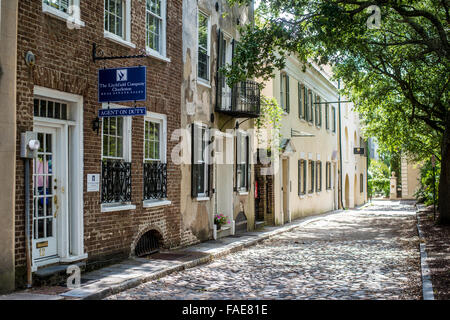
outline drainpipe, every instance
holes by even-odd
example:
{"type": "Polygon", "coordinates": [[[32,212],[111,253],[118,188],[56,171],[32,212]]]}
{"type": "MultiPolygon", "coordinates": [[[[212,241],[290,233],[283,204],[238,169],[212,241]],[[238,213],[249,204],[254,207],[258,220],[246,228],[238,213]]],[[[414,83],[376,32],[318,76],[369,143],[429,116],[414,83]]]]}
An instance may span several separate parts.
{"type": "Polygon", "coordinates": [[[30,230],[30,159],[24,158],[25,175],[24,179],[25,195],[25,235],[26,241],[25,248],[26,252],[27,272],[27,288],[32,288],[32,278],[31,261],[30,230]]]}
{"type": "MultiPolygon", "coordinates": [[[[340,195],[339,199],[340,205],[342,209],[344,208],[343,203],[343,192],[342,177],[343,173],[342,168],[343,167],[342,162],[342,140],[341,129],[342,125],[341,120],[341,96],[339,92],[338,101],[338,105],[339,125],[339,145],[340,165],[340,172],[339,176],[340,182],[340,195]]],[[[338,90],[340,90],[340,80],[338,80],[338,90]]]]}

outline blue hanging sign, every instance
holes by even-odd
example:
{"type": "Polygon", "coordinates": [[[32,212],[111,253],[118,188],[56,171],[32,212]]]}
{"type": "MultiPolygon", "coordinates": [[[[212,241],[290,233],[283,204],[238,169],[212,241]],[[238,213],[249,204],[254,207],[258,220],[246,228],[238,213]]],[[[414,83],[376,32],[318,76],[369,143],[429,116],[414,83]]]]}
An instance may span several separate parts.
{"type": "Polygon", "coordinates": [[[98,69],[98,100],[100,103],[113,102],[146,101],[146,66],[141,66],[139,67],[129,67],[109,69],[98,69]]]}
{"type": "Polygon", "coordinates": [[[144,107],[137,107],[133,108],[121,108],[99,109],[98,112],[98,117],[101,118],[110,117],[131,116],[145,116],[146,114],[146,108],[144,107]]]}

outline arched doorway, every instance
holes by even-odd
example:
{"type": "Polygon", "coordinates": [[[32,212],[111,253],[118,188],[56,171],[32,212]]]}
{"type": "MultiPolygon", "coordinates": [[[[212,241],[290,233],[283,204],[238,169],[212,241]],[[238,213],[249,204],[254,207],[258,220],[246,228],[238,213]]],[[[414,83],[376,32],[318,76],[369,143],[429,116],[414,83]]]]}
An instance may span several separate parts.
{"type": "Polygon", "coordinates": [[[348,175],[346,175],[345,180],[345,202],[344,206],[345,208],[349,208],[349,203],[350,205],[349,200],[350,200],[349,197],[349,179],[348,175]]]}
{"type": "Polygon", "coordinates": [[[358,185],[357,176],[355,173],[354,178],[354,206],[355,208],[358,204],[358,187],[357,189],[358,185]]]}

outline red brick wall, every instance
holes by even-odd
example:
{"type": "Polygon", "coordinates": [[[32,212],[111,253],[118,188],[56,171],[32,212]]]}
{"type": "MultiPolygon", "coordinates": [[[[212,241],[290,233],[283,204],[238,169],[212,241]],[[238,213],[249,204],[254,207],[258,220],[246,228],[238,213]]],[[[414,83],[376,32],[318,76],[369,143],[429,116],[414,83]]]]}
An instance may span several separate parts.
{"type": "MultiPolygon", "coordinates": [[[[138,49],[131,49],[114,43],[103,37],[103,0],[81,0],[81,19],[87,25],[80,29],[71,30],[66,27],[66,23],[42,13],[42,0],[21,0],[19,4],[17,106],[17,151],[16,202],[16,267],[25,266],[24,233],[24,180],[23,163],[19,156],[20,136],[21,131],[33,130],[33,87],[37,85],[83,96],[84,146],[84,230],[85,250],[89,255],[89,259],[120,253],[128,255],[135,238],[145,230],[155,228],[162,233],[165,247],[187,245],[180,240],[180,169],[170,161],[170,154],[176,143],[169,140],[173,130],[180,127],[180,102],[182,63],[182,0],[167,0],[167,55],[172,62],[163,62],[150,57],[140,59],[107,61],[93,63],[92,58],[92,43],[95,42],[108,55],[123,55],[140,54],[138,49]],[[100,193],[86,193],[86,173],[101,173],[101,134],[97,135],[92,129],[92,122],[96,117],[97,111],[101,106],[97,101],[97,69],[104,67],[147,65],[147,110],[167,115],[168,199],[173,203],[169,206],[160,208],[144,209],[142,204],[143,192],[143,117],[134,117],[132,123],[132,204],[136,205],[136,210],[108,213],[100,213],[100,193]],[[33,71],[26,66],[23,57],[27,51],[32,51],[36,57],[36,65],[33,71]]],[[[131,41],[139,48],[145,48],[145,1],[132,1],[132,20],[131,41]]]]}

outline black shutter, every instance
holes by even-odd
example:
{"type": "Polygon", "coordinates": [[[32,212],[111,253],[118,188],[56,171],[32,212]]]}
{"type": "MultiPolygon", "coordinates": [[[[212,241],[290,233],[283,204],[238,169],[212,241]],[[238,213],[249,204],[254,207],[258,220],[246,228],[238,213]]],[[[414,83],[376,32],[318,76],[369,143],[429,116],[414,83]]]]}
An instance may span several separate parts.
{"type": "Polygon", "coordinates": [[[286,85],[285,94],[286,112],[289,113],[290,111],[290,106],[289,95],[290,97],[289,88],[289,77],[286,73],[286,85]]]}
{"type": "Polygon", "coordinates": [[[307,170],[307,164],[306,160],[303,160],[303,194],[306,194],[307,190],[306,184],[307,170]]]}
{"type": "Polygon", "coordinates": [[[308,114],[308,91],[306,86],[305,84],[303,89],[304,101],[303,99],[304,116],[305,120],[308,120],[309,115],[308,114]]]}
{"type": "Polygon", "coordinates": [[[298,194],[300,197],[301,193],[301,160],[298,160],[298,194]]]}
{"type": "Polygon", "coordinates": [[[246,157],[246,167],[247,176],[246,178],[247,184],[246,188],[248,192],[250,189],[251,174],[250,169],[251,169],[249,160],[250,158],[250,138],[247,134],[246,139],[246,150],[247,148],[246,157]]]}
{"type": "Polygon", "coordinates": [[[319,126],[322,127],[322,106],[320,97],[319,96],[319,101],[317,101],[321,104],[318,104],[319,112],[319,126]]]}
{"type": "Polygon", "coordinates": [[[223,58],[223,50],[226,48],[223,48],[223,33],[219,28],[218,33],[218,39],[217,60],[216,85],[216,110],[221,110],[222,108],[222,97],[223,93],[222,82],[225,80],[223,75],[219,71],[221,67],[225,64],[225,62],[223,58]]]}

